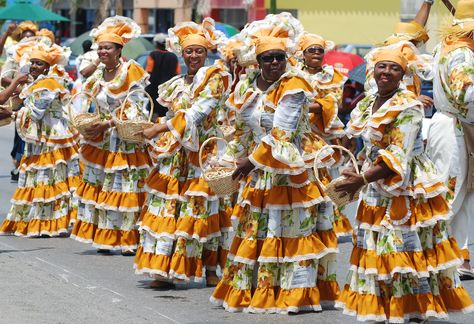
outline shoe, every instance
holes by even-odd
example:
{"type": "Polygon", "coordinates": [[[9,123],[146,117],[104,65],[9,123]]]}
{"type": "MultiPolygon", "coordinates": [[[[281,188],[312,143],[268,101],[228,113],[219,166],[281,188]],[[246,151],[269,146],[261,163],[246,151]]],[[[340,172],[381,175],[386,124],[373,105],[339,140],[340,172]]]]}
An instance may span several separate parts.
{"type": "Polygon", "coordinates": [[[218,276],[214,273],[210,273],[212,274],[206,275],[206,286],[209,287],[216,287],[220,280],[218,276]]]}
{"type": "Polygon", "coordinates": [[[467,269],[462,267],[458,267],[458,270],[457,268],[461,280],[473,280],[474,278],[474,270],[473,268],[467,269]]]}
{"type": "Polygon", "coordinates": [[[102,254],[109,254],[110,252],[110,250],[108,249],[97,249],[97,253],[102,254]]]}
{"type": "Polygon", "coordinates": [[[135,256],[136,252],[135,250],[125,250],[121,252],[122,256],[135,256]]]}
{"type": "Polygon", "coordinates": [[[174,288],[175,286],[173,283],[164,281],[156,280],[154,280],[150,282],[149,287],[155,289],[159,289],[174,288]]]}
{"type": "Polygon", "coordinates": [[[17,183],[19,178],[19,173],[18,169],[13,169],[13,171],[12,169],[10,173],[11,175],[11,182],[13,183],[17,183]]]}

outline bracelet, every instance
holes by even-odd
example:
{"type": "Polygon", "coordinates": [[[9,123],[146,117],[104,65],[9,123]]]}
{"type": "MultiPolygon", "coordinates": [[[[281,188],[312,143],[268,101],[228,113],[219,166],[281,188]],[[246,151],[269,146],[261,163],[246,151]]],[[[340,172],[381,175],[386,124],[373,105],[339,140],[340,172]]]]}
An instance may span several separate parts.
{"type": "Polygon", "coordinates": [[[364,182],[364,185],[368,185],[369,183],[366,177],[365,178],[365,173],[362,173],[360,174],[364,182]]]}
{"type": "Polygon", "coordinates": [[[434,0],[424,0],[425,3],[432,5],[434,4],[434,0]]]}

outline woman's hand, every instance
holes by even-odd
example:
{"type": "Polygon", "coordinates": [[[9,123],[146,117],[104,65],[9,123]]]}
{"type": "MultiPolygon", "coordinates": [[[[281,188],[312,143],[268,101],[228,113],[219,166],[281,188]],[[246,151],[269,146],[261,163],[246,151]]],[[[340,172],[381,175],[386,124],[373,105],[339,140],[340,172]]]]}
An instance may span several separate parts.
{"type": "Polygon", "coordinates": [[[167,125],[165,124],[154,124],[154,125],[148,128],[143,130],[136,133],[134,134],[136,135],[140,135],[149,140],[154,138],[158,136],[161,133],[169,130],[167,125]]]}
{"type": "Polygon", "coordinates": [[[98,122],[93,125],[85,130],[85,134],[82,134],[87,138],[88,138],[92,139],[98,137],[98,136],[103,134],[106,130],[114,126],[114,122],[112,120],[108,121],[98,122]]]}
{"type": "Polygon", "coordinates": [[[249,157],[237,160],[237,168],[232,175],[233,180],[237,179],[239,180],[246,176],[254,169],[254,166],[248,158],[249,157]]]}
{"type": "Polygon", "coordinates": [[[345,177],[344,181],[336,186],[336,191],[339,192],[345,192],[349,194],[351,198],[352,198],[359,189],[364,185],[364,181],[362,176],[360,174],[356,173],[354,169],[352,168],[348,168],[350,169],[345,169],[341,174],[345,177]]]}
{"type": "Polygon", "coordinates": [[[432,107],[434,103],[434,102],[432,98],[425,95],[421,95],[416,99],[419,101],[423,104],[424,109],[428,109],[432,107]]]}
{"type": "Polygon", "coordinates": [[[25,83],[29,80],[28,79],[29,74],[17,73],[12,81],[12,83],[16,84],[17,85],[25,83]]]}
{"type": "Polygon", "coordinates": [[[12,116],[12,112],[7,109],[3,108],[0,108],[0,120],[7,119],[5,118],[10,118],[12,116]]]}

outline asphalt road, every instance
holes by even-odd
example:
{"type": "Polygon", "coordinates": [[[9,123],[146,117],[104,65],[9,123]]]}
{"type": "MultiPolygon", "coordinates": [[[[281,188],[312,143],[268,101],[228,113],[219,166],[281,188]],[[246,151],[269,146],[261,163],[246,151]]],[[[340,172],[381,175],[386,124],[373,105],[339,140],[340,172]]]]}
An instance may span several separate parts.
{"type": "MultiPolygon", "coordinates": [[[[118,254],[110,255],[100,255],[88,245],[77,242],[67,238],[20,238],[9,236],[0,236],[0,323],[99,323],[103,324],[132,323],[255,323],[262,322],[289,323],[353,323],[356,319],[344,315],[338,310],[326,310],[321,313],[310,313],[291,315],[232,314],[214,306],[208,301],[213,289],[199,286],[181,287],[173,290],[161,291],[148,288],[149,278],[135,275],[133,269],[133,257],[125,257],[118,254]]],[[[9,153],[13,136],[13,126],[0,127],[0,152],[4,152],[0,164],[0,221],[4,218],[9,208],[11,196],[16,186],[9,181],[11,165],[9,153]]],[[[351,246],[351,242],[340,243],[338,278],[341,287],[346,274],[351,246]]],[[[474,323],[474,315],[452,314],[449,320],[453,323],[474,323]]],[[[474,299],[474,281],[464,283],[474,299]]],[[[474,228],[471,233],[474,239],[474,228]]]]}

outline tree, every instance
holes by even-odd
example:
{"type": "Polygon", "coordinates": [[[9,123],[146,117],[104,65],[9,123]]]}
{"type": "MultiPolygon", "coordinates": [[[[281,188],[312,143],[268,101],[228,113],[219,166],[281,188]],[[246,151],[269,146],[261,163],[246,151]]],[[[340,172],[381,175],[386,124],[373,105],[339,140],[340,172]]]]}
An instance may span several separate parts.
{"type": "Polygon", "coordinates": [[[109,2],[111,1],[105,0],[99,0],[98,11],[97,9],[94,25],[94,27],[96,27],[102,23],[107,17],[107,12],[109,8],[109,2]]]}

